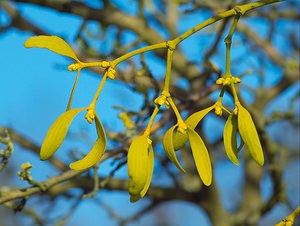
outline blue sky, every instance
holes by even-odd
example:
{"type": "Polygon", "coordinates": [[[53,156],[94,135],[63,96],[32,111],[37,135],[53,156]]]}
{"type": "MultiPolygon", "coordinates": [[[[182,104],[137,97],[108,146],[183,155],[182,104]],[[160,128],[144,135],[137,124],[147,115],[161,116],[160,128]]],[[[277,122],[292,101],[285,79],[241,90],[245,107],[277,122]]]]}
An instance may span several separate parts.
{"type": "MultiPolygon", "coordinates": [[[[0,35],[0,60],[1,64],[0,81],[0,98],[1,102],[0,119],[0,126],[5,126],[16,128],[18,132],[24,134],[40,145],[47,131],[56,118],[65,110],[76,73],[68,72],[67,67],[72,61],[52,52],[42,49],[24,49],[24,43],[32,34],[28,32],[21,32],[15,29],[11,29],[0,35]]],[[[140,207],[148,204],[148,200],[144,199],[137,204],[129,204],[129,197],[127,193],[99,191],[95,202],[84,201],[76,210],[67,225],[81,225],[77,222],[83,221],[88,225],[92,225],[96,218],[101,226],[104,221],[107,226],[117,225],[110,217],[106,210],[97,205],[98,200],[106,203],[114,209],[123,217],[128,216],[136,212],[140,207]]],[[[115,129],[123,129],[122,124],[117,118],[119,111],[112,108],[114,106],[122,106],[132,110],[138,110],[142,103],[141,97],[135,94],[126,87],[115,81],[108,81],[101,95],[97,110],[102,122],[106,128],[115,129]]],[[[75,35],[82,22],[79,17],[62,14],[50,10],[20,4],[21,13],[51,34],[61,36],[68,42],[73,43],[75,35]]],[[[234,195],[242,190],[241,183],[243,176],[242,166],[237,168],[230,161],[216,163],[214,170],[214,175],[221,192],[225,206],[229,209],[233,209],[240,198],[234,195]],[[238,192],[232,193],[233,188],[238,192]]],[[[196,226],[201,221],[203,226],[210,225],[205,215],[198,207],[182,202],[175,202],[162,205],[150,215],[146,215],[142,218],[142,222],[151,222],[153,215],[165,214],[172,223],[181,225],[184,221],[186,226],[196,226]],[[175,217],[174,212],[182,213],[175,217]]],[[[99,78],[91,73],[84,70],[81,74],[74,100],[74,107],[83,107],[88,106],[100,82],[99,78]]],[[[55,175],[56,172],[29,152],[21,149],[17,146],[12,159],[12,163],[17,165],[29,161],[33,164],[32,174],[35,179],[42,180],[46,179],[48,175],[55,175]]],[[[212,31],[208,29],[198,34],[183,42],[180,48],[188,55],[190,60],[197,61],[203,57],[198,55],[204,45],[209,45],[212,31]]],[[[88,143],[92,141],[95,136],[94,126],[89,126],[85,121],[82,114],[73,123],[71,129],[74,134],[82,131],[90,136],[88,143]]],[[[191,27],[211,15],[200,15],[196,14],[182,20],[177,27],[180,33],[191,27]]],[[[76,141],[76,137],[70,137],[56,154],[66,161],[70,163],[66,150],[82,145],[80,141],[76,141]]],[[[164,73],[164,63],[156,61],[150,57],[147,62],[155,76],[161,78],[164,73]]],[[[271,79],[267,80],[265,86],[273,86],[281,75],[276,68],[269,66],[268,71],[271,79]]],[[[223,124],[213,123],[215,117],[209,116],[205,127],[207,131],[214,130],[222,130],[223,124]]],[[[135,14],[136,4],[126,4],[126,1],[116,1],[120,7],[124,7],[124,11],[135,14]]],[[[267,175],[262,185],[263,195],[265,199],[269,196],[270,185],[267,175]]],[[[244,81],[251,86],[257,87],[258,81],[257,76],[247,76],[244,81]]],[[[105,175],[111,167],[107,163],[100,167],[100,174],[105,175]]],[[[288,213],[286,207],[279,207],[278,219],[288,213]]],[[[287,169],[286,178],[290,177],[288,173],[299,169],[299,165],[295,164],[287,169]]],[[[109,35],[104,44],[93,43],[95,47],[102,48],[109,46],[109,35]]],[[[223,57],[214,57],[213,60],[223,69],[223,57]]],[[[70,204],[70,200],[61,200],[59,208],[63,208],[70,204]]],[[[124,38],[124,42],[128,42],[136,38],[129,33],[124,38]]],[[[0,10],[0,23],[6,23],[5,15],[0,10]]],[[[126,178],[126,167],[116,175],[126,178]]],[[[260,21],[258,29],[264,31],[267,25],[260,21]]],[[[233,68],[237,74],[244,72],[247,68],[233,68]]],[[[299,188],[299,183],[292,186],[292,193],[299,188]]],[[[286,95],[292,95],[300,87],[296,87],[286,95]]],[[[154,171],[154,179],[159,179],[159,172],[154,171]]],[[[247,100],[251,102],[251,95],[245,94],[247,100]]],[[[14,181],[17,183],[27,187],[25,182],[14,181]]],[[[233,46],[236,56],[241,53],[233,46]]],[[[130,225],[140,225],[141,220],[130,225]]],[[[92,31],[95,25],[91,22],[90,26],[92,31]]],[[[241,37],[236,36],[234,40],[239,41],[241,37]]],[[[114,35],[113,28],[109,34],[114,35]]],[[[220,48],[220,52],[224,52],[224,48],[220,48]]],[[[281,43],[279,36],[277,43],[281,43]]],[[[299,194],[295,194],[299,199],[299,194]]]]}

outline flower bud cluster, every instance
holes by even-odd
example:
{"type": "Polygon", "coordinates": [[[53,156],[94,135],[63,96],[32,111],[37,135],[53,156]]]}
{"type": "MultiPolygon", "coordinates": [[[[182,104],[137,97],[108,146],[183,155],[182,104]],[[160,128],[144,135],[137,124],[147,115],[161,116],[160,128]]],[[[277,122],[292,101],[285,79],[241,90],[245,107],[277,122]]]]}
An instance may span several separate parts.
{"type": "Polygon", "coordinates": [[[93,122],[95,118],[95,110],[93,109],[89,109],[85,116],[85,118],[88,122],[89,123],[91,124],[93,122]]]}
{"type": "Polygon", "coordinates": [[[21,180],[29,180],[27,179],[31,180],[32,179],[30,175],[30,170],[32,167],[32,165],[28,162],[23,164],[22,163],[21,168],[23,171],[19,171],[18,174],[19,175],[21,180]]]}
{"type": "Polygon", "coordinates": [[[103,68],[107,68],[110,67],[110,62],[106,61],[103,61],[101,64],[102,69],[103,68]]]}
{"type": "Polygon", "coordinates": [[[215,107],[215,114],[218,116],[222,116],[223,111],[222,108],[222,104],[221,103],[217,103],[215,107]]]}
{"type": "Polygon", "coordinates": [[[240,81],[240,78],[232,76],[225,76],[221,78],[219,78],[216,82],[216,84],[225,86],[227,85],[240,83],[241,79],[240,81]]]}
{"type": "Polygon", "coordinates": [[[167,102],[167,97],[166,95],[162,95],[158,97],[154,100],[154,103],[159,106],[165,105],[168,110],[170,106],[170,105],[168,101],[167,102]]]}
{"type": "Polygon", "coordinates": [[[184,122],[180,122],[179,124],[178,122],[178,126],[177,131],[182,134],[186,134],[187,132],[187,126],[184,122]]]}
{"type": "Polygon", "coordinates": [[[75,64],[71,64],[68,66],[68,70],[72,72],[73,71],[75,71],[81,68],[80,64],[76,63],[75,64]]]}
{"type": "Polygon", "coordinates": [[[111,80],[115,79],[115,75],[116,73],[115,69],[114,69],[111,67],[110,66],[107,70],[107,74],[108,78],[112,79],[111,80]]]}

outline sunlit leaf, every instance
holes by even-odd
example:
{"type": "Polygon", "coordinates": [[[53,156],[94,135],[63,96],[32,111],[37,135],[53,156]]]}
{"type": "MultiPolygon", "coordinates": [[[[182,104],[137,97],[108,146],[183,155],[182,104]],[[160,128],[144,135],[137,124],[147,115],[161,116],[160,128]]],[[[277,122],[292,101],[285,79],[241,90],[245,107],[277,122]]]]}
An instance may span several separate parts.
{"type": "Polygon", "coordinates": [[[206,147],[203,141],[199,135],[192,129],[188,127],[188,134],[192,151],[197,170],[200,177],[205,185],[208,186],[211,184],[212,178],[212,168],[210,158],[206,147]]]}
{"type": "Polygon", "coordinates": [[[128,165],[129,185],[128,190],[131,195],[139,195],[144,188],[147,182],[148,172],[149,166],[149,154],[148,156],[149,145],[147,136],[142,135],[144,136],[139,136],[135,138],[130,146],[128,153],[128,165]]]}
{"type": "Polygon", "coordinates": [[[47,134],[43,142],[40,153],[40,158],[41,160],[45,160],[52,156],[57,150],[61,145],[66,136],[67,132],[72,121],[78,113],[84,110],[86,110],[86,108],[76,108],[78,109],[74,109],[67,111],[58,117],[54,123],[52,125],[47,133],[47,134]]]}
{"type": "Polygon", "coordinates": [[[97,135],[98,137],[90,152],[82,159],[77,161],[70,164],[70,168],[76,170],[84,170],[89,168],[93,166],[100,160],[102,156],[105,151],[106,145],[106,137],[105,132],[101,123],[97,115],[95,117],[95,122],[97,131],[97,135]]]}
{"type": "Polygon", "coordinates": [[[71,58],[78,62],[79,62],[79,60],[76,55],[71,46],[67,43],[61,38],[56,36],[47,36],[41,35],[39,36],[35,36],[28,38],[24,44],[24,46],[27,48],[37,47],[38,48],[46,48],[58,54],[66,56],[71,58]]]}
{"type": "Polygon", "coordinates": [[[259,165],[263,165],[264,163],[264,157],[262,147],[259,139],[258,134],[256,129],[252,118],[250,114],[243,106],[239,105],[238,108],[238,127],[241,137],[246,145],[248,150],[253,158],[259,165]]]}
{"type": "Polygon", "coordinates": [[[223,135],[224,146],[225,146],[226,153],[228,157],[234,164],[239,165],[238,157],[237,140],[236,133],[237,135],[237,119],[236,115],[232,113],[228,118],[225,125],[223,135]]]}
{"type": "Polygon", "coordinates": [[[130,198],[130,202],[135,202],[144,197],[148,190],[149,189],[152,177],[154,165],[154,152],[152,146],[153,145],[149,145],[148,154],[148,165],[147,176],[146,185],[145,183],[144,187],[140,193],[141,194],[135,195],[131,195],[130,198]]]}
{"type": "MultiPolygon", "coordinates": [[[[191,129],[195,129],[196,127],[199,123],[215,106],[214,105],[210,107],[194,113],[186,119],[185,124],[186,122],[187,126],[191,128],[191,129]]],[[[188,138],[187,134],[183,134],[179,132],[176,131],[174,136],[173,141],[174,149],[177,150],[181,149],[187,143],[188,139],[188,138]]]]}
{"type": "Polygon", "coordinates": [[[214,109],[215,105],[212,106],[207,108],[200,111],[194,113],[185,120],[187,121],[185,121],[188,127],[194,130],[200,121],[213,109],[214,109]]]}
{"type": "Polygon", "coordinates": [[[179,133],[181,132],[176,131],[174,136],[173,139],[173,144],[175,151],[176,151],[184,147],[184,146],[187,142],[188,141],[188,137],[187,134],[179,133]]]}
{"type": "Polygon", "coordinates": [[[151,181],[153,172],[154,164],[154,151],[152,145],[149,145],[148,154],[148,162],[149,160],[148,169],[146,185],[145,186],[141,192],[141,196],[144,197],[149,188],[151,181]]]}
{"type": "Polygon", "coordinates": [[[174,148],[173,143],[173,134],[174,130],[177,126],[178,125],[174,125],[167,131],[163,138],[163,145],[165,152],[170,160],[173,162],[178,169],[185,173],[185,171],[180,164],[176,157],[174,148]]]}

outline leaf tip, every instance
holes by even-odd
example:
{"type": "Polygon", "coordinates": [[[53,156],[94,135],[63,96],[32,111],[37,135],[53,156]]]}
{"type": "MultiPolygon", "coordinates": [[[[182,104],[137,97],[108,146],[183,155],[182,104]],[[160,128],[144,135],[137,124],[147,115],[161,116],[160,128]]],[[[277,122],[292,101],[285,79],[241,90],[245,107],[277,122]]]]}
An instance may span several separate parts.
{"type": "Polygon", "coordinates": [[[69,164],[69,167],[70,169],[78,171],[85,170],[91,167],[91,166],[86,165],[82,164],[80,164],[80,165],[75,162],[73,162],[69,164]]]}
{"type": "Polygon", "coordinates": [[[203,178],[202,180],[204,185],[209,186],[211,185],[212,181],[212,176],[210,175],[208,175],[206,179],[203,178]]]}
{"type": "Polygon", "coordinates": [[[241,165],[240,164],[239,161],[237,157],[233,157],[231,156],[229,157],[228,155],[228,157],[232,163],[236,165],[237,166],[241,165]]]}
{"type": "Polygon", "coordinates": [[[36,45],[39,41],[40,37],[41,38],[46,36],[39,35],[41,36],[33,36],[27,39],[24,44],[24,47],[29,48],[36,47],[36,45]]]}
{"type": "Polygon", "coordinates": [[[138,201],[142,198],[140,195],[130,195],[130,202],[133,203],[137,202],[138,201]]]}
{"type": "Polygon", "coordinates": [[[238,160],[234,161],[231,161],[237,166],[241,165],[240,164],[238,160]]]}
{"type": "Polygon", "coordinates": [[[40,160],[43,161],[47,160],[49,157],[42,155],[40,155],[40,160]]]}
{"type": "Polygon", "coordinates": [[[49,148],[45,148],[42,144],[42,147],[40,151],[40,160],[43,161],[47,160],[48,159],[55,153],[57,149],[52,151],[49,151],[49,148]]]}
{"type": "Polygon", "coordinates": [[[263,156],[255,161],[261,166],[265,165],[264,164],[264,157],[263,156]]]}

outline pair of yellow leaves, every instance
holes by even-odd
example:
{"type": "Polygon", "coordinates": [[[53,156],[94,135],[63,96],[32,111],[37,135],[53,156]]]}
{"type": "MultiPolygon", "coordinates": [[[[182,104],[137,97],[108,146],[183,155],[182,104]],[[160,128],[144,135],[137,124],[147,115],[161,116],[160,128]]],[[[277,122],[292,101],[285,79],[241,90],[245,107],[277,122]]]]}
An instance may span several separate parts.
{"type": "Polygon", "coordinates": [[[241,138],[246,145],[249,152],[253,159],[260,165],[264,165],[264,157],[262,148],[257,131],[254,124],[253,120],[249,112],[241,105],[237,104],[236,106],[238,109],[237,115],[231,113],[226,122],[224,129],[223,137],[226,153],[228,157],[231,161],[237,165],[239,165],[238,158],[238,152],[237,141],[236,137],[237,131],[239,131],[241,138]]]}
{"type": "MultiPolygon", "coordinates": [[[[180,126],[176,124],[167,131],[163,139],[163,145],[166,153],[170,160],[183,172],[185,171],[177,159],[174,151],[182,148],[189,139],[190,141],[192,152],[199,175],[205,185],[210,186],[212,179],[212,170],[210,158],[206,147],[202,139],[194,130],[203,117],[216,107],[214,104],[213,106],[193,114],[186,120],[187,129],[185,134],[177,131],[173,132],[180,126]]],[[[133,202],[137,201],[145,195],[150,185],[154,164],[154,154],[150,138],[145,135],[135,137],[129,149],[128,156],[129,192],[131,196],[130,200],[133,202]]],[[[247,110],[238,104],[238,112],[237,116],[232,113],[229,117],[225,125],[224,132],[224,143],[227,155],[235,164],[239,164],[237,156],[238,152],[236,141],[236,134],[239,130],[242,139],[247,146],[250,153],[256,162],[263,166],[264,159],[260,142],[251,116],[247,110]]],[[[68,130],[71,123],[78,113],[89,109],[85,108],[79,108],[66,111],[56,120],[49,130],[43,143],[40,154],[41,159],[45,160],[52,156],[61,145],[65,138],[68,130]]],[[[28,39],[25,43],[25,47],[29,48],[33,47],[46,48],[54,52],[74,59],[79,65],[82,63],[77,57],[72,48],[62,39],[56,36],[36,36],[28,39]]],[[[70,164],[70,168],[77,170],[84,170],[92,166],[98,162],[104,153],[106,146],[106,139],[103,127],[97,115],[96,114],[95,119],[96,128],[98,137],[89,153],[82,159],[70,164]]],[[[70,68],[73,70],[78,70],[78,68],[70,68]]]]}
{"type": "Polygon", "coordinates": [[[168,130],[165,135],[163,139],[163,143],[164,149],[169,159],[174,163],[177,168],[183,172],[186,172],[180,164],[176,157],[175,150],[181,149],[187,142],[189,140],[197,171],[201,179],[206,186],[210,185],[212,181],[212,170],[211,161],[209,156],[208,151],[202,139],[194,130],[198,124],[208,112],[214,108],[214,106],[195,113],[188,117],[185,122],[187,129],[185,134],[178,131],[174,132],[175,129],[178,128],[178,125],[175,125],[168,130]]]}
{"type": "MultiPolygon", "coordinates": [[[[206,146],[201,138],[194,130],[201,120],[212,110],[217,106],[215,105],[195,113],[188,117],[185,122],[188,128],[186,135],[177,131],[173,137],[174,129],[179,125],[172,126],[166,133],[164,137],[163,143],[165,151],[170,160],[176,165],[179,170],[185,172],[176,157],[175,150],[181,149],[186,144],[188,140],[190,140],[191,148],[198,173],[204,184],[208,186],[210,185],[212,178],[212,172],[210,160],[206,146]]],[[[250,114],[241,104],[237,104],[238,111],[237,115],[231,113],[227,120],[224,128],[223,139],[226,152],[227,155],[230,160],[237,165],[239,165],[238,158],[237,135],[238,130],[243,141],[246,145],[249,152],[253,159],[260,165],[264,165],[264,157],[261,144],[252,118],[250,114]]]]}
{"type": "MultiPolygon", "coordinates": [[[[177,124],[171,127],[164,136],[163,141],[164,149],[169,159],[174,163],[177,168],[183,172],[185,171],[177,159],[175,152],[175,147],[182,146],[189,140],[190,140],[192,152],[195,160],[197,170],[204,184],[208,186],[211,184],[212,178],[212,169],[209,155],[205,145],[201,138],[194,130],[196,126],[205,115],[202,110],[199,114],[195,114],[186,121],[187,127],[186,135],[179,132],[173,132],[180,126],[177,124]]],[[[128,153],[128,163],[129,185],[129,192],[131,196],[130,201],[135,202],[144,196],[149,188],[152,176],[154,163],[154,154],[150,138],[145,135],[135,137],[130,147],[128,153]]]]}
{"type": "MultiPolygon", "coordinates": [[[[40,160],[46,160],[52,156],[56,152],[63,142],[66,136],[68,130],[72,122],[76,115],[88,108],[78,108],[67,111],[57,118],[57,120],[53,123],[48,132],[45,138],[41,148],[40,155],[40,160]]],[[[95,117],[95,121],[97,133],[97,138],[90,152],[82,159],[77,161],[70,164],[70,168],[76,170],[84,170],[91,167],[97,163],[100,159],[105,151],[106,145],[106,138],[104,130],[102,125],[97,115],[95,117]]]]}
{"type": "MultiPolygon", "coordinates": [[[[78,108],[76,109],[68,110],[60,116],[57,119],[50,128],[45,138],[41,148],[40,155],[40,160],[45,160],[51,157],[58,149],[61,145],[65,138],[68,130],[73,120],[77,114],[83,111],[88,110],[87,108],[78,108]]],[[[73,59],[78,63],[82,63],[78,58],[70,45],[68,44],[62,39],[56,36],[35,36],[28,39],[24,44],[26,48],[30,48],[34,47],[41,48],[45,48],[50,50],[61,55],[69,57],[73,59]]],[[[84,170],[91,167],[97,163],[100,159],[105,151],[106,145],[106,138],[104,130],[102,125],[97,115],[95,117],[95,121],[97,133],[98,138],[96,140],[90,152],[82,159],[77,161],[70,164],[70,168],[77,170],[84,170]]],[[[74,92],[74,87],[72,93],[74,92]]],[[[71,94],[70,100],[72,98],[71,94]]]]}
{"type": "Polygon", "coordinates": [[[151,182],[154,165],[154,152],[152,146],[151,141],[147,135],[143,135],[135,138],[130,146],[127,158],[129,181],[128,189],[130,194],[130,201],[135,202],[144,197],[146,193],[149,188],[151,182]]]}
{"type": "MultiPolygon", "coordinates": [[[[174,131],[180,126],[177,124],[171,127],[164,136],[163,141],[164,149],[168,157],[174,164],[177,168],[183,172],[185,171],[176,157],[175,150],[182,148],[189,139],[191,146],[193,156],[195,160],[197,170],[201,179],[205,185],[210,186],[212,179],[212,170],[210,158],[206,146],[201,138],[194,130],[199,122],[214,106],[212,107],[191,115],[186,121],[187,129],[186,134],[176,131],[174,136],[174,131]]],[[[145,195],[150,185],[153,171],[154,161],[154,154],[150,138],[145,135],[135,137],[130,147],[128,153],[128,163],[129,185],[129,192],[131,196],[130,201],[133,202],[137,201],[145,195]]]]}
{"type": "MultiPolygon", "coordinates": [[[[203,141],[199,135],[195,132],[193,128],[188,125],[187,129],[186,134],[182,134],[182,139],[173,135],[175,130],[179,125],[174,125],[165,134],[163,139],[163,143],[164,149],[168,157],[175,165],[178,169],[184,173],[185,171],[179,162],[176,156],[175,152],[174,143],[179,142],[184,140],[189,139],[192,152],[198,173],[204,184],[208,186],[211,184],[212,178],[212,170],[210,158],[206,147],[203,141]]],[[[181,132],[177,132],[178,134],[181,132]]]]}

